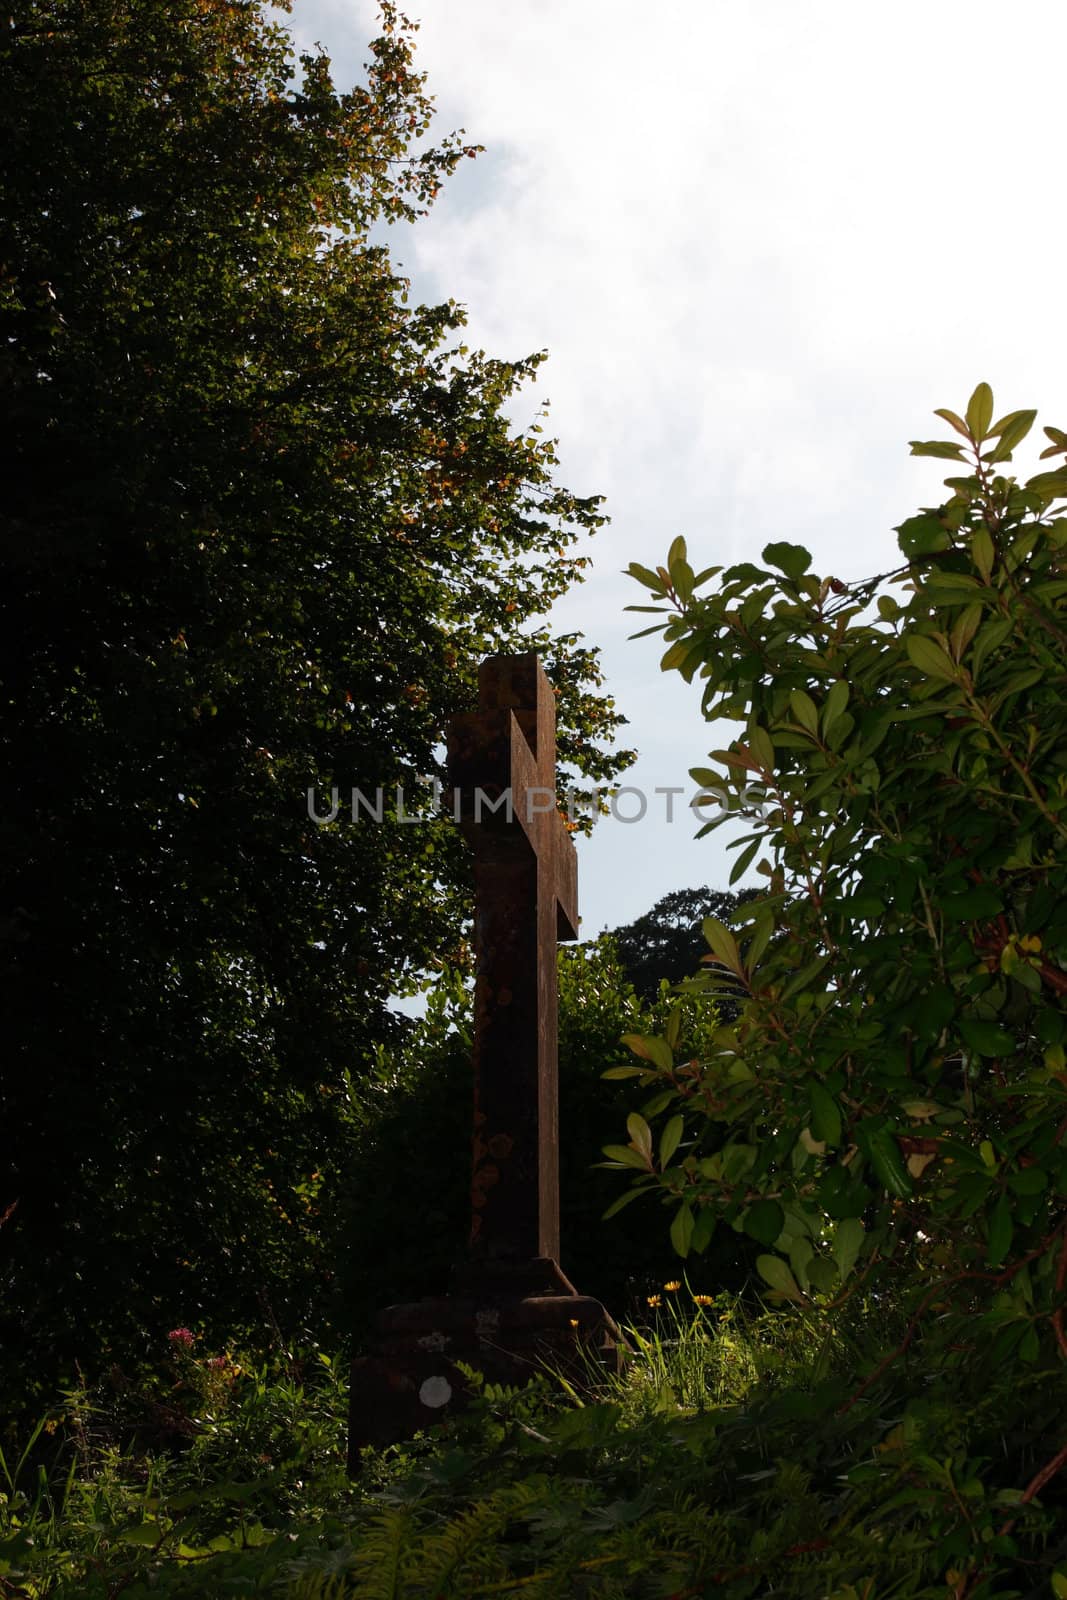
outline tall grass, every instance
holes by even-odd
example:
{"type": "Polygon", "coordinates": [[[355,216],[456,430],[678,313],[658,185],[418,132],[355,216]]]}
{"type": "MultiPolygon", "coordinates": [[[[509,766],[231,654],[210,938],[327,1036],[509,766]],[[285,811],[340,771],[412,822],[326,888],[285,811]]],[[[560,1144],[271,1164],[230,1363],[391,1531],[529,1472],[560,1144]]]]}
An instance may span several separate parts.
{"type": "Polygon", "coordinates": [[[618,1375],[590,1364],[584,1385],[547,1373],[523,1389],[483,1388],[469,1411],[412,1443],[369,1454],[359,1482],[345,1478],[346,1389],[343,1364],[316,1350],[262,1360],[181,1343],[142,1381],[113,1371],[96,1385],[71,1391],[20,1441],[6,1437],[0,1455],[0,1597],[4,1600],[149,1600],[258,1594],[317,1600],[505,1596],[723,1597],[727,1600],[916,1600],[1047,1594],[1060,1550],[1054,1502],[1018,1507],[1011,1539],[983,1544],[983,1508],[1017,1503],[1027,1453],[1040,1455],[1052,1412],[1067,1395],[1025,1391],[1006,1397],[988,1377],[974,1382],[964,1409],[929,1382],[918,1337],[912,1367],[898,1366],[854,1404],[848,1402],[896,1335],[884,1305],[841,1312],[754,1309],[731,1296],[697,1296],[671,1280],[625,1329],[633,1353],[618,1375]]]}

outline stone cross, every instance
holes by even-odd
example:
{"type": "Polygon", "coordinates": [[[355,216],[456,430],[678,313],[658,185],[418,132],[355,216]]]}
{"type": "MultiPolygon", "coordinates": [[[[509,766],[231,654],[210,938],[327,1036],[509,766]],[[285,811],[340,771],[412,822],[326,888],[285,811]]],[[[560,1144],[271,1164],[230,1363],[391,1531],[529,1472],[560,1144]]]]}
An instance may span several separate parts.
{"type": "Polygon", "coordinates": [[[576,858],[566,825],[556,809],[555,696],[535,654],[488,658],[479,669],[479,710],[453,720],[448,733],[448,770],[455,815],[474,848],[476,980],[474,1054],[475,1097],[471,1240],[467,1257],[452,1273],[450,1294],[384,1308],[377,1316],[371,1349],[352,1360],[348,1466],[357,1474],[363,1449],[407,1438],[470,1401],[472,1367],[496,1383],[524,1383],[546,1357],[580,1386],[591,1356],[618,1364],[626,1342],[601,1303],[576,1291],[559,1266],[557,1043],[557,940],[577,938],[576,858]]]}
{"type": "Polygon", "coordinates": [[[479,710],[452,721],[448,739],[448,771],[455,814],[474,849],[476,978],[474,1048],[475,1107],[470,1256],[472,1265],[493,1266],[545,1258],[559,1262],[559,1221],[557,1046],[557,940],[578,937],[576,853],[556,802],[555,694],[535,654],[489,657],[479,668],[479,710]]]}

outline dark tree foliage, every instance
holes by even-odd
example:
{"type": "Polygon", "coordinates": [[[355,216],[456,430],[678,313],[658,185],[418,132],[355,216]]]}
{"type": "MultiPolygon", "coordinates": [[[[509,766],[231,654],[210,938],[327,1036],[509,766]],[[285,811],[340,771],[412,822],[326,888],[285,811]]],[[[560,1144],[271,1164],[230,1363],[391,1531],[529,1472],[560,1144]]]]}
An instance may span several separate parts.
{"type": "Polygon", "coordinates": [[[538,428],[516,432],[503,408],[541,360],[495,361],[458,344],[459,308],[412,306],[375,225],[416,218],[470,147],[425,144],[431,105],[412,66],[408,25],[386,4],[364,84],[338,94],[322,54],[293,62],[289,38],[263,5],[187,0],[14,0],[0,38],[0,455],[0,660],[6,811],[0,842],[5,1039],[0,1090],[0,1343],[81,1355],[180,1323],[261,1321],[265,1298],[283,1325],[322,1312],[332,1265],[319,1248],[315,1209],[343,1159],[345,1119],[374,1043],[389,1035],[388,997],[458,940],[467,905],[465,855],[448,824],[403,825],[388,802],[381,825],[311,822],[306,792],[391,789],[438,771],[444,721],[472,702],[477,661],[487,652],[540,647],[559,696],[562,759],[596,783],[626,763],[608,752],[619,718],[602,695],[595,653],[533,626],[584,565],[567,547],[602,521],[596,504],[553,485],[554,451],[538,428]]]}
{"type": "Polygon", "coordinates": [[[728,922],[736,909],[752,897],[753,891],[722,891],[704,887],[679,890],[666,894],[646,913],[632,923],[615,929],[612,934],[623,971],[639,997],[647,1002],[657,998],[661,980],[677,983],[698,973],[709,948],[702,932],[702,921],[711,915],[728,922]]]}
{"type": "MultiPolygon", "coordinates": [[[[364,1102],[356,1142],[359,1151],[335,1226],[348,1243],[341,1285],[347,1324],[361,1340],[382,1305],[446,1292],[453,1264],[463,1253],[469,1231],[473,1092],[470,994],[460,969],[444,973],[430,995],[427,1011],[400,1045],[381,1050],[364,1102]],[[384,1236],[390,1243],[383,1257],[379,1245],[384,1236]]],[[[663,1025],[668,1003],[642,1004],[624,975],[611,935],[559,950],[559,1106],[561,1253],[563,1267],[581,1292],[599,1297],[620,1317],[645,1310],[645,1297],[679,1274],[666,1236],[669,1202],[636,1204],[606,1221],[603,1214],[620,1195],[617,1174],[602,1167],[602,1146],[625,1137],[626,1118],[633,1105],[633,1081],[605,1082],[603,1072],[629,1059],[622,1035],[656,1033],[663,1025]]],[[[710,1292],[742,1286],[751,1267],[751,1242],[724,1228],[694,1269],[692,1287],[710,1292]]],[[[714,1006],[690,1000],[681,1037],[695,1055],[707,1046],[717,1020],[714,1006]]]]}

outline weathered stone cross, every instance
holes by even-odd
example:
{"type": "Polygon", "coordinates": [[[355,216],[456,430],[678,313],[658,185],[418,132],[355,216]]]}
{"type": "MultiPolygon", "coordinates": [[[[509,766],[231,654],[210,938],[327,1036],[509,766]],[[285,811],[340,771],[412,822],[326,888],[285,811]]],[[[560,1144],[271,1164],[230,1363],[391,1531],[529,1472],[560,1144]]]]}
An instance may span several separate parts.
{"type": "Polygon", "coordinates": [[[574,848],[556,803],[555,695],[535,654],[487,658],[479,671],[479,711],[454,720],[449,732],[449,777],[453,787],[455,812],[474,848],[476,981],[474,1051],[475,1099],[471,1261],[488,1263],[559,1257],[558,1097],[557,1092],[557,940],[577,938],[577,868],[574,848]]]}
{"type": "Polygon", "coordinates": [[[602,1304],[575,1291],[559,1266],[557,1043],[557,939],[577,937],[576,856],[555,800],[555,695],[535,654],[486,659],[479,673],[479,709],[452,722],[448,766],[456,817],[474,847],[476,976],[474,1062],[475,1092],[471,1235],[467,1258],[454,1268],[450,1295],[387,1308],[377,1317],[373,1351],[352,1361],[349,1467],[358,1472],[362,1447],[394,1442],[434,1423],[470,1396],[463,1365],[481,1371],[494,1382],[522,1383],[546,1354],[581,1381],[579,1350],[618,1359],[623,1340],[602,1304]]]}

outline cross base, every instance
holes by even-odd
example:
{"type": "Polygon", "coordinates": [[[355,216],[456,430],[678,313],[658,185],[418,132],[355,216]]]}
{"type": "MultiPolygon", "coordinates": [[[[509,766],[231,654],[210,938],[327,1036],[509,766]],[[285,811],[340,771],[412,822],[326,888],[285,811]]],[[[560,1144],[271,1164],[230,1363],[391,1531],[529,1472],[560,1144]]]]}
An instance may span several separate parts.
{"type": "Polygon", "coordinates": [[[462,1362],[495,1384],[522,1385],[548,1363],[578,1386],[587,1386],[594,1363],[618,1371],[626,1348],[625,1338],[599,1301],[576,1293],[554,1261],[544,1257],[523,1262],[467,1263],[454,1274],[452,1295],[385,1308],[377,1317],[372,1353],[352,1360],[350,1395],[349,1470],[355,1474],[363,1448],[397,1443],[463,1409],[477,1391],[455,1363],[462,1362]]]}

